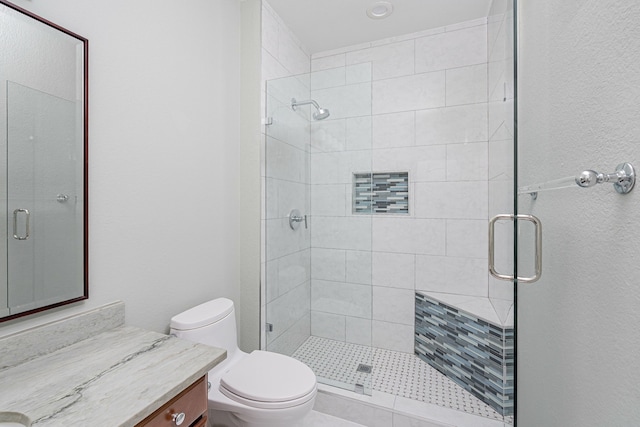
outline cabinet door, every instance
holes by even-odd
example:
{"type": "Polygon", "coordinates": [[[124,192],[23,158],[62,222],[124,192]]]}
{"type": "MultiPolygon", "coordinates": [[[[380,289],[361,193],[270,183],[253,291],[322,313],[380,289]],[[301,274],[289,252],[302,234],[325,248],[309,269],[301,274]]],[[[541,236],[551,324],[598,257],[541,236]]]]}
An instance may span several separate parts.
{"type": "Polygon", "coordinates": [[[141,427],[166,427],[179,425],[182,426],[206,426],[206,417],[208,400],[207,395],[207,375],[198,380],[136,426],[141,427]]]}

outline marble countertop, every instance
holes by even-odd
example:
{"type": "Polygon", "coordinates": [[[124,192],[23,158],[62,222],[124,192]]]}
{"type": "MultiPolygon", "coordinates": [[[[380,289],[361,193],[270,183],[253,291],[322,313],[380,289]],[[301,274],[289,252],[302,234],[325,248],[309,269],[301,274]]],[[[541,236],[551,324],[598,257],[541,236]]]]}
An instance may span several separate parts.
{"type": "Polygon", "coordinates": [[[13,411],[22,413],[30,418],[34,427],[45,426],[132,426],[141,421],[224,359],[227,355],[224,350],[186,341],[173,337],[128,326],[120,326],[45,355],[0,370],[0,411],[13,411]]]}

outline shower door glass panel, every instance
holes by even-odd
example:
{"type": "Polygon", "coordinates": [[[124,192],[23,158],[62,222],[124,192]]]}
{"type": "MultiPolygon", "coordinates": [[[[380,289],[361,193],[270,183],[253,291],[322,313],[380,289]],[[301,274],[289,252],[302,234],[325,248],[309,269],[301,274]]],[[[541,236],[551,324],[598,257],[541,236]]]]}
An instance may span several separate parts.
{"type": "MultiPolygon", "coordinates": [[[[515,118],[514,112],[515,98],[514,13],[514,2],[509,1],[494,1],[488,19],[488,137],[488,219],[501,214],[515,214],[515,118]]],[[[489,347],[495,355],[491,357],[491,371],[497,371],[503,374],[494,379],[489,373],[486,378],[492,378],[479,396],[505,418],[506,424],[512,423],[515,407],[515,327],[514,280],[500,280],[489,274],[488,297],[495,314],[493,323],[500,340],[492,341],[489,347]]],[[[515,268],[514,225],[513,221],[499,221],[495,223],[494,264],[496,271],[513,277],[515,268]]]]}
{"type": "Polygon", "coordinates": [[[339,69],[272,80],[266,84],[266,116],[269,124],[265,127],[265,199],[264,210],[265,250],[266,346],[267,350],[290,355],[306,363],[313,369],[321,383],[367,394],[371,392],[373,292],[371,284],[372,234],[372,215],[354,213],[353,187],[355,173],[371,173],[371,81],[346,84],[344,70],[339,69]],[[331,114],[322,120],[313,119],[313,113],[318,111],[313,103],[292,107],[292,98],[301,103],[312,100],[331,114]],[[299,213],[292,229],[289,216],[295,208],[299,213]],[[335,76],[342,74],[342,80],[332,80],[335,76]]]}
{"type": "Polygon", "coordinates": [[[79,103],[51,95],[13,82],[7,82],[7,116],[8,120],[6,189],[8,306],[10,315],[71,299],[81,295],[83,279],[83,218],[82,187],[76,183],[82,183],[82,153],[76,142],[78,129],[77,122],[79,103]]]}

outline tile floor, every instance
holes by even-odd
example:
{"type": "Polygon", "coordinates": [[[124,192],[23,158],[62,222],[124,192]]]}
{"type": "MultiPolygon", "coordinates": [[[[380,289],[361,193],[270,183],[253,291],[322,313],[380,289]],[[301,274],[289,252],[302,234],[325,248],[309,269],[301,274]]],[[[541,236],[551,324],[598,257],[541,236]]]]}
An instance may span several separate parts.
{"type": "Polygon", "coordinates": [[[513,417],[504,417],[420,359],[411,354],[341,342],[312,336],[297,349],[293,356],[309,365],[324,383],[353,390],[355,384],[362,384],[367,394],[373,390],[409,399],[413,401],[424,402],[494,420],[513,424],[513,417]],[[357,372],[359,364],[373,365],[373,374],[357,372]]]}

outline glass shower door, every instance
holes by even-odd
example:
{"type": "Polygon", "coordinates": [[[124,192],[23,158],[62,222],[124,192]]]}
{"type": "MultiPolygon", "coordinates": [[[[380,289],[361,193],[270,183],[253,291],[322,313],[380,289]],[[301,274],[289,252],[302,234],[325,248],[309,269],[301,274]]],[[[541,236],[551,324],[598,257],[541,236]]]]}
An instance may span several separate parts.
{"type": "Polygon", "coordinates": [[[72,267],[82,265],[83,252],[82,235],[82,198],[80,189],[76,188],[76,182],[82,182],[75,174],[82,170],[76,162],[82,162],[82,155],[76,151],[76,103],[12,82],[7,82],[7,188],[7,257],[8,303],[10,313],[14,314],[77,297],[77,284],[82,282],[82,269],[72,267]]]}
{"type": "Polygon", "coordinates": [[[328,87],[322,86],[328,76],[313,73],[272,80],[266,86],[265,169],[264,173],[265,199],[264,207],[265,257],[263,267],[265,271],[266,349],[293,356],[309,365],[317,375],[319,382],[361,393],[370,393],[372,357],[371,342],[372,312],[371,263],[371,216],[355,214],[352,199],[355,172],[371,172],[371,150],[355,151],[352,146],[354,125],[359,124],[361,133],[370,134],[370,82],[368,91],[369,107],[361,121],[344,108],[347,88],[344,82],[328,87]],[[318,114],[320,108],[329,110],[330,116],[318,114]]]}

